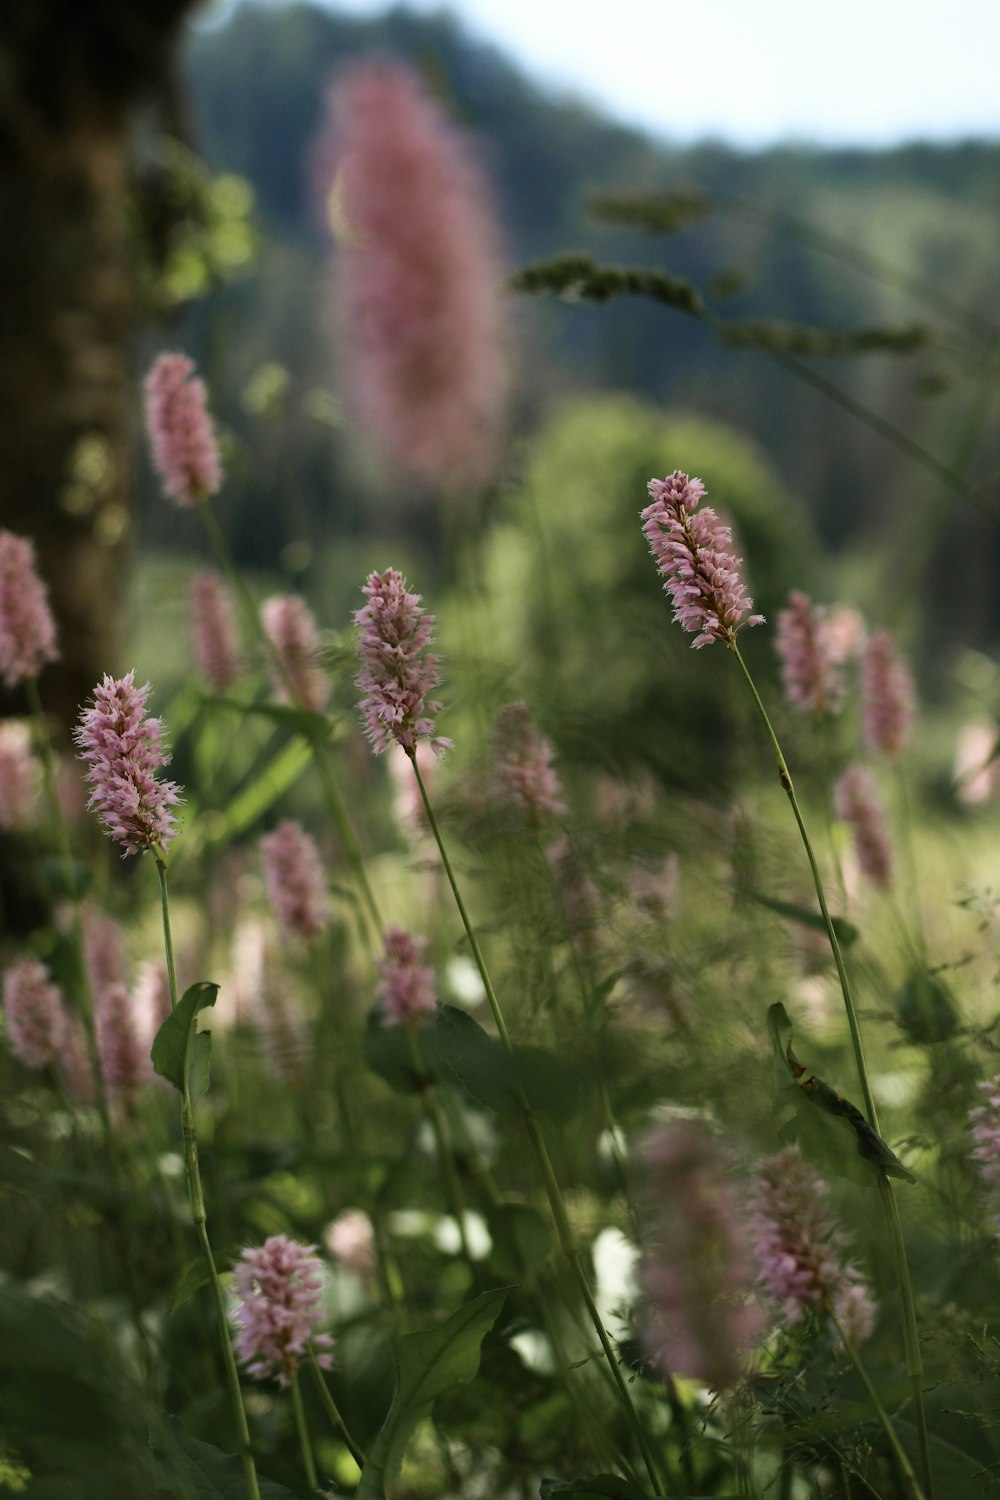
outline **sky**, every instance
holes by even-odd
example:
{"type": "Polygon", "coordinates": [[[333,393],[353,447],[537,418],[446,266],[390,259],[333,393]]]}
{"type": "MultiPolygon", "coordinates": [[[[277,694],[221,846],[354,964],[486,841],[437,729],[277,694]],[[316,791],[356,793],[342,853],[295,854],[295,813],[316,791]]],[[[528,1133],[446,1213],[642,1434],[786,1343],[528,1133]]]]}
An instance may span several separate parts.
{"type": "MultiPolygon", "coordinates": [[[[1000,3],[996,0],[840,0],[820,6],[807,0],[623,0],[451,0],[406,0],[419,13],[450,9],[480,38],[498,44],[537,81],[579,95],[623,121],[681,143],[713,135],[750,148],[784,140],[829,145],[889,145],[911,139],[954,140],[969,136],[1000,138],[1000,3]]],[[[375,15],[388,8],[385,0],[317,0],[330,8],[356,15],[375,15]]],[[[217,0],[207,15],[215,19],[231,9],[235,0],[217,0]]]]}

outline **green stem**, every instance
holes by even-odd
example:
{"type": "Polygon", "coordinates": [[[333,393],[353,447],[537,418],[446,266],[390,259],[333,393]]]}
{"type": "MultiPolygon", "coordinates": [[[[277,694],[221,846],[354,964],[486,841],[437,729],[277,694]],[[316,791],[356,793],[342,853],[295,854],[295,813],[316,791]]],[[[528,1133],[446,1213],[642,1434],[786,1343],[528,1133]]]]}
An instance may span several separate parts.
{"type": "MultiPolygon", "coordinates": [[[[181,1093],[181,1119],[188,1194],[193,1224],[210,1282],[232,1410],[236,1426],[248,1500],[260,1500],[260,1492],[252,1450],[249,1428],[232,1344],[228,1334],[228,1316],[223,1292],[207,1230],[207,1219],[200,1173],[193,1101],[185,1078],[181,1093]]],[[[154,856],[159,880],[165,954],[172,1011],[178,1006],[178,995],[169,909],[166,868],[161,852],[156,851],[154,856]]]]}
{"type": "Polygon", "coordinates": [[[461,1251],[473,1282],[478,1281],[478,1272],[470,1250],[466,1230],[464,1201],[453,1152],[435,1093],[434,1086],[428,1079],[419,1038],[414,1026],[404,1023],[413,1068],[423,1085],[420,1090],[421,1104],[434,1137],[450,1213],[455,1220],[458,1229],[461,1251]]]}
{"type": "Polygon", "coordinates": [[[297,1370],[291,1373],[290,1386],[292,1404],[298,1438],[308,1484],[313,1493],[319,1489],[319,1483],[308,1432],[298,1379],[297,1370]]]}
{"type": "Polygon", "coordinates": [[[315,1354],[310,1346],[310,1367],[313,1373],[321,1401],[332,1424],[339,1432],[358,1468],[363,1470],[367,1459],[364,1452],[353,1439],[315,1358],[315,1354]]]}
{"type": "Polygon", "coordinates": [[[899,1439],[892,1422],[855,1348],[849,1339],[843,1326],[831,1309],[830,1314],[831,1320],[864,1386],[869,1399],[886,1436],[900,1471],[905,1489],[911,1500],[926,1500],[925,1494],[914,1472],[908,1456],[899,1439]]]}
{"type": "MultiPolygon", "coordinates": [[[[608,1334],[605,1328],[576,1248],[563,1196],[541,1131],[524,1091],[519,1089],[522,1116],[543,1181],[556,1227],[561,1250],[573,1274],[613,1376],[622,1404],[643,1458],[655,1494],[663,1493],[658,1468],[608,1334]]],[[[415,755],[409,755],[427,817],[486,993],[501,1042],[513,1054],[514,1048],[477,938],[462,897],[415,755]]]]}

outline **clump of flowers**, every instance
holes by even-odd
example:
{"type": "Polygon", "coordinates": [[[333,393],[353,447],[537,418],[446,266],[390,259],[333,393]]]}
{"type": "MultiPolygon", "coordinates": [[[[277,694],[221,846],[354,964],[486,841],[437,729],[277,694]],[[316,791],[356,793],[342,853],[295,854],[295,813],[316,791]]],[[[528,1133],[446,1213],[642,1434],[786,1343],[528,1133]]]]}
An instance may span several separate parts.
{"type": "Polygon", "coordinates": [[[426,1016],[434,1013],[436,1005],[434,970],[422,961],[428,945],[426,938],[413,935],[398,925],[391,925],[385,933],[383,958],[377,963],[380,980],[377,990],[384,1025],[417,1024],[426,1016]]]}
{"type": "Polygon", "coordinates": [[[782,674],[786,698],[793,707],[821,714],[836,714],[842,706],[845,692],[843,671],[844,659],[839,631],[830,628],[831,616],[828,610],[813,605],[806,595],[798,591],[791,591],[787,609],[779,612],[777,621],[776,648],[782,663],[782,674]]]}
{"type": "Polygon", "coordinates": [[[27,725],[19,721],[7,720],[0,722],[0,831],[22,830],[30,826],[39,782],[39,766],[32,752],[30,731],[27,725]]]}
{"type": "Polygon", "coordinates": [[[147,1039],[141,1037],[132,1002],[125,984],[116,982],[107,985],[94,995],[94,1016],[99,1062],[108,1100],[130,1109],[141,1086],[153,1078],[147,1039]]]}
{"type": "Polygon", "coordinates": [[[207,395],[204,382],[194,374],[195,367],[192,360],[180,353],[164,353],[155,361],[144,382],[146,424],[152,446],[154,463],[162,481],[165,493],[185,508],[203,501],[221,488],[222,472],[216,439],[207,409],[207,395]]]}
{"type": "Polygon", "coordinates": [[[905,747],[915,719],[915,694],[909,670],[898,656],[892,636],[887,630],[872,633],[866,645],[862,660],[862,694],[865,743],[870,753],[879,754],[889,759],[896,759],[905,747]]]}
{"type": "Polygon", "coordinates": [[[49,606],[47,588],[38,575],[34,548],[31,540],[0,529],[0,676],[7,688],[13,688],[23,681],[37,678],[45,665],[58,659],[55,627],[49,606]]]}
{"type": "Polygon", "coordinates": [[[992,1081],[981,1082],[978,1086],[986,1101],[971,1111],[970,1120],[974,1142],[973,1155],[978,1165],[980,1174],[989,1194],[998,1236],[1000,1236],[1000,1073],[992,1081]]]}
{"type": "Polygon", "coordinates": [[[67,1035],[67,1019],[60,992],[50,981],[45,967],[38,960],[26,959],[12,964],[5,973],[3,987],[3,1009],[9,1042],[15,1057],[28,1068],[37,1069],[47,1067],[60,1053],[67,1035]]]}
{"type": "Polygon", "coordinates": [[[269,1237],[261,1247],[244,1249],[233,1270],[238,1297],[232,1314],[237,1333],[234,1342],[237,1355],[246,1364],[250,1374],[261,1377],[273,1376],[281,1386],[288,1386],[312,1345],[318,1366],[330,1368],[332,1337],[318,1331],[322,1320],[323,1273],[313,1245],[304,1245],[281,1234],[269,1237]]]}
{"type": "Polygon", "coordinates": [[[413,759],[418,741],[427,739],[438,753],[450,747],[451,741],[434,735],[434,717],[442,705],[428,696],[439,684],[439,657],[428,650],[433,641],[434,616],[426,613],[421,605],[421,596],[407,592],[403,575],[391,568],[380,574],[373,571],[361,591],[369,602],[355,613],[355,621],[361,629],[357,647],[362,667],[356,682],[364,695],[361,706],[365,728],[375,754],[382,754],[394,741],[413,759]]]}
{"type": "Polygon", "coordinates": [[[351,1208],[343,1211],[324,1231],[324,1242],[332,1257],[358,1278],[365,1279],[373,1272],[375,1264],[375,1247],[373,1226],[369,1216],[360,1209],[351,1208]]]}
{"type": "Polygon", "coordinates": [[[164,726],[158,718],[142,718],[151,684],[136,688],[132,671],[120,680],[107,675],[96,689],[92,707],[84,711],[74,736],[85,765],[91,793],[88,806],[97,811],[108,835],[122,844],[125,856],[150,849],[166,851],[176,832],[176,818],[171,809],[180,802],[180,788],[172,781],[158,781],[155,775],[170,759],[164,744],[164,726]]]}
{"type": "Polygon", "coordinates": [[[331,123],[318,151],[324,205],[336,239],[335,293],[350,384],[347,395],[358,425],[384,455],[391,469],[437,489],[453,492],[488,479],[497,461],[508,381],[504,351],[503,269],[498,233],[486,185],[466,143],[409,66],[385,59],[366,60],[345,71],[330,93],[331,123]]]}
{"type": "Polygon", "coordinates": [[[493,794],[499,806],[511,809],[536,830],[565,814],[566,806],[562,799],[558,777],[552,764],[553,751],[549,741],[538,734],[525,703],[515,703],[500,708],[492,739],[494,753],[493,794]]]}
{"type": "MultiPolygon", "coordinates": [[[[262,607],[262,617],[265,629],[290,681],[298,704],[311,712],[320,712],[325,708],[331,686],[321,665],[319,636],[314,617],[302,599],[293,595],[276,595],[267,600],[262,607]]],[[[277,673],[274,678],[275,691],[280,700],[288,701],[288,687],[281,674],[277,673]]]]}
{"type": "Polygon", "coordinates": [[[735,1204],[726,1183],[719,1151],[708,1130],[685,1121],[659,1127],[648,1139],[644,1151],[651,1194],[661,1208],[642,1258],[639,1278],[649,1306],[645,1341],[656,1363],[666,1372],[701,1380],[714,1389],[723,1389],[738,1380],[761,1319],[748,1297],[752,1271],[745,1254],[735,1204]]]}
{"type": "Polygon", "coordinates": [[[834,800],[837,817],[852,827],[857,858],[862,873],[878,887],[884,889],[891,883],[893,868],[892,850],[883,810],[874,779],[869,771],[859,765],[849,765],[834,785],[834,800]]]}
{"type": "Polygon", "coordinates": [[[827,1187],[793,1144],[762,1163],[751,1194],[750,1232],[763,1286],[780,1305],[784,1319],[793,1326],[801,1321],[810,1307],[835,1316],[853,1345],[862,1342],[873,1329],[877,1310],[858,1268],[847,1258],[848,1240],[832,1221],[826,1206],[827,1187]]]}
{"type": "Polygon", "coordinates": [[[328,915],[328,900],[320,855],[314,840],[299,824],[291,820],[285,820],[263,840],[266,885],[270,901],[286,934],[311,942],[324,929],[328,915]]]}
{"type": "Polygon", "coordinates": [[[673,605],[675,621],[697,637],[692,644],[697,649],[720,639],[732,648],[739,628],[762,624],[765,616],[751,613],[752,603],[740,577],[740,560],[732,552],[732,529],[722,524],[713,508],[697,509],[706,492],[703,482],[677,470],[663,480],[651,479],[647,487],[652,501],[642,512],[643,530],[673,605]]]}
{"type": "Polygon", "coordinates": [[[238,641],[231,604],[222,579],[212,570],[204,570],[195,574],[191,581],[190,592],[193,634],[198,670],[216,693],[223,693],[238,677],[240,664],[238,641]]]}

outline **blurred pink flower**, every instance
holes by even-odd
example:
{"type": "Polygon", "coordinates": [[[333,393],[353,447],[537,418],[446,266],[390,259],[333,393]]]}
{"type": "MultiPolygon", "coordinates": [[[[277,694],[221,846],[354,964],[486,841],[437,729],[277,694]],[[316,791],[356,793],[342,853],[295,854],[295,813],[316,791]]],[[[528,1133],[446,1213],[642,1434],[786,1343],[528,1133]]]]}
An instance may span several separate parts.
{"type": "Polygon", "coordinates": [[[159,1029],[171,1013],[171,999],[166,964],[162,958],[148,958],[140,964],[133,989],[132,1009],[138,1034],[148,1052],[159,1029]]]}
{"type": "Polygon", "coordinates": [[[384,954],[378,965],[380,977],[377,993],[384,1025],[415,1024],[434,1012],[436,1007],[434,970],[421,962],[429,942],[423,937],[415,937],[399,926],[392,925],[385,931],[384,954]]]}
{"type": "Polygon", "coordinates": [[[725,1180],[721,1154],[707,1129],[685,1121],[657,1127],[647,1138],[644,1152],[651,1197],[661,1207],[640,1262],[640,1284],[649,1304],[645,1341],[655,1362],[665,1372],[700,1380],[714,1389],[723,1389],[737,1381],[762,1319],[748,1298],[752,1277],[733,1197],[725,1180]]]}
{"type": "Polygon", "coordinates": [[[125,856],[149,849],[166,850],[176,833],[176,819],[171,809],[180,802],[180,788],[171,781],[157,781],[154,773],[170,761],[163,742],[164,726],[158,718],[141,718],[151,685],[135,688],[133,672],[120,679],[106,675],[95,691],[93,707],[84,711],[74,735],[82,759],[88,767],[87,779],[91,789],[89,807],[97,812],[109,836],[122,843],[125,856]]]}
{"type": "Polygon", "coordinates": [[[989,1195],[990,1205],[995,1217],[996,1232],[1000,1237],[1000,1073],[992,1081],[980,1082],[978,1086],[986,1101],[972,1110],[969,1117],[974,1140],[973,1155],[978,1165],[981,1177],[989,1195]]]}
{"type": "Polygon", "coordinates": [[[21,681],[37,678],[45,664],[59,659],[55,627],[48,602],[48,591],[37,572],[34,546],[30,540],[0,529],[0,674],[7,688],[15,688],[21,681]]]}
{"type": "Polygon", "coordinates": [[[793,1144],[761,1164],[752,1190],[749,1228],[764,1287],[781,1305],[783,1316],[789,1324],[799,1323],[810,1306],[836,1315],[853,1344],[863,1341],[873,1329],[877,1310],[859,1270],[845,1257],[849,1246],[845,1236],[834,1224],[826,1208],[827,1185],[802,1157],[798,1147],[793,1144]]]}
{"type": "Polygon", "coordinates": [[[94,994],[94,1013],[97,1045],[101,1071],[108,1100],[130,1109],[140,1088],[154,1078],[149,1052],[148,1039],[141,1036],[132,1001],[125,984],[112,982],[94,994]]]}
{"type": "Polygon", "coordinates": [[[5,971],[3,987],[3,1009],[11,1051],[22,1064],[33,1069],[43,1069],[59,1055],[66,1039],[67,1019],[60,992],[49,980],[46,969],[38,960],[26,959],[14,963],[5,971]]]}
{"type": "Polygon", "coordinates": [[[450,493],[488,480],[496,465],[508,382],[505,354],[504,267],[487,186],[466,142],[409,67],[382,57],[355,63],[336,80],[330,94],[330,117],[316,153],[324,204],[336,240],[335,295],[341,329],[346,397],[360,427],[383,454],[391,470],[450,493]]]}
{"type": "Polygon", "coordinates": [[[262,1247],[244,1249],[233,1270],[238,1299],[233,1310],[233,1321],[237,1331],[234,1343],[237,1354],[253,1376],[274,1376],[280,1385],[287,1387],[311,1345],[319,1351],[315,1360],[323,1369],[331,1366],[332,1337],[317,1330],[323,1319],[322,1299],[323,1283],[322,1265],[314,1253],[316,1246],[300,1244],[281,1234],[269,1237],[262,1247]]]}
{"type": "Polygon", "coordinates": [[[125,936],[120,924],[89,901],[84,902],[81,909],[84,943],[84,953],[91,990],[94,994],[109,985],[126,981],[125,936]]]}
{"type": "Polygon", "coordinates": [[[525,703],[515,703],[500,708],[492,739],[494,755],[493,792],[497,805],[514,811],[534,829],[540,829],[544,824],[565,814],[566,806],[562,799],[558,777],[552,765],[552,748],[548,740],[538,734],[525,703]]]}
{"type": "Polygon", "coordinates": [[[846,692],[842,669],[844,660],[836,633],[829,630],[830,612],[815,605],[800,591],[791,591],[787,608],[778,613],[775,645],[782,662],[782,672],[786,698],[793,707],[822,714],[833,714],[840,710],[846,692]]]}
{"type": "Polygon", "coordinates": [[[868,752],[893,759],[899,756],[908,741],[915,718],[915,695],[910,671],[898,656],[891,633],[883,630],[874,633],[866,644],[862,660],[862,695],[865,741],[868,752]]]}
{"type": "Polygon", "coordinates": [[[427,649],[433,642],[434,617],[421,608],[421,596],[408,592],[402,575],[391,568],[380,574],[373,571],[362,591],[369,602],[355,613],[355,623],[362,628],[356,645],[362,666],[357,682],[363,693],[361,707],[366,729],[375,754],[382,754],[395,740],[412,759],[418,741],[428,739],[438,753],[450,747],[451,741],[434,735],[434,715],[441,710],[440,703],[428,697],[440,681],[438,670],[439,657],[427,649]]]}
{"type": "Polygon", "coordinates": [[[287,936],[297,936],[308,942],[318,936],[328,921],[328,899],[321,859],[315,841],[296,821],[285,820],[262,841],[268,897],[287,936]]]}
{"type": "Polygon", "coordinates": [[[644,862],[634,864],[629,871],[629,890],[632,901],[648,917],[662,927],[667,925],[676,919],[679,897],[680,873],[680,856],[672,851],[658,864],[644,862]]]}
{"type": "Polygon", "coordinates": [[[203,501],[221,488],[222,476],[216,439],[207,410],[207,395],[204,382],[194,375],[195,364],[186,356],[178,353],[164,353],[155,361],[144,382],[146,423],[152,446],[154,462],[166,494],[185,507],[203,501]]]}
{"type": "Polygon", "coordinates": [[[332,1257],[354,1275],[362,1279],[371,1275],[375,1265],[375,1249],[373,1225],[368,1215],[361,1210],[352,1208],[342,1212],[324,1231],[324,1242],[332,1257]]]}
{"type": "MultiPolygon", "coordinates": [[[[315,713],[322,712],[329,696],[330,684],[320,662],[320,641],[314,617],[302,599],[292,595],[276,595],[265,601],[261,612],[265,629],[290,679],[298,706],[315,713]]],[[[275,694],[282,701],[288,701],[287,687],[280,674],[274,673],[275,694]]]]}
{"type": "Polygon", "coordinates": [[[869,771],[859,765],[849,765],[833,786],[836,817],[852,827],[856,854],[862,873],[880,888],[886,888],[891,883],[893,867],[892,849],[883,810],[874,779],[869,771]]]}
{"type": "Polygon", "coordinates": [[[32,825],[40,778],[40,767],[32,751],[30,730],[27,724],[12,720],[0,721],[0,831],[24,830],[32,825]]]}
{"type": "Polygon", "coordinates": [[[222,579],[213,571],[205,570],[193,575],[190,590],[192,625],[198,670],[216,693],[222,693],[238,678],[240,666],[238,639],[230,600],[222,579]]]}
{"type": "Polygon", "coordinates": [[[643,530],[674,607],[674,620],[696,636],[692,647],[699,648],[720,639],[733,646],[739,628],[762,624],[764,616],[749,614],[753,606],[740,577],[740,560],[733,555],[731,528],[722,524],[713,508],[697,509],[706,492],[702,481],[677,470],[663,480],[650,479],[648,486],[651,502],[642,512],[643,530]]]}
{"type": "Polygon", "coordinates": [[[982,718],[966,722],[960,729],[956,746],[953,770],[956,798],[967,807],[982,805],[995,796],[1000,782],[1000,762],[997,751],[1000,740],[1000,728],[994,720],[982,718]]]}

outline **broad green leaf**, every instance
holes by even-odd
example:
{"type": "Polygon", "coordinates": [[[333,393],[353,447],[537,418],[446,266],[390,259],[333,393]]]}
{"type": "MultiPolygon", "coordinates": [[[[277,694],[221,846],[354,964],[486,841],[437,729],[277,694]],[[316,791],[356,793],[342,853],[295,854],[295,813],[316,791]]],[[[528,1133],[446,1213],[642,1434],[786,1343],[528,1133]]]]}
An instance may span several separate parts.
{"type": "Polygon", "coordinates": [[[357,1500],[387,1500],[401,1468],[406,1446],[416,1426],[429,1415],[436,1399],[457,1386],[473,1379],[479,1370],[481,1344],[500,1314],[507,1291],[499,1290],[484,1293],[457,1310],[449,1319],[431,1329],[402,1336],[397,1343],[397,1382],[389,1412],[370,1449],[357,1492],[357,1500]]]}
{"type": "MultiPolygon", "coordinates": [[[[156,1467],[156,1493],[158,1497],[176,1497],[180,1500],[246,1500],[247,1489],[242,1460],[238,1455],[228,1454],[188,1434],[176,1418],[162,1412],[151,1429],[149,1439],[156,1467]]],[[[261,1500],[300,1500],[294,1492],[258,1475],[261,1500]]]]}
{"type": "Polygon", "coordinates": [[[941,977],[918,965],[912,969],[896,998],[896,1007],[900,1025],[908,1040],[915,1044],[930,1044],[942,1042],[953,1036],[959,1025],[959,1014],[953,994],[941,977]]]}
{"type": "Polygon", "coordinates": [[[197,1020],[200,1012],[215,1005],[220,986],[201,980],[189,987],[175,1009],[161,1026],[154,1040],[151,1053],[154,1071],[169,1081],[182,1093],[187,1089],[193,1102],[201,1097],[208,1089],[211,1032],[197,1030],[197,1020]]]}
{"type": "Polygon", "coordinates": [[[366,1065],[396,1092],[402,1094],[417,1094],[430,1083],[438,1081],[438,1075],[434,1065],[435,1050],[425,1044],[424,1035],[431,1032],[431,1026],[421,1026],[419,1070],[416,1065],[412,1044],[405,1025],[385,1025],[380,1010],[374,1009],[368,1014],[363,1041],[363,1051],[366,1065]]]}
{"type": "Polygon", "coordinates": [[[207,697],[204,701],[210,705],[227,709],[245,716],[263,718],[313,743],[320,744],[329,739],[333,727],[332,722],[327,715],[284,704],[267,702],[251,703],[226,697],[220,698],[207,697]]]}
{"type": "Polygon", "coordinates": [[[92,872],[89,866],[78,860],[72,859],[68,862],[59,856],[50,855],[43,858],[41,866],[47,886],[53,896],[61,898],[81,898],[87,894],[92,882],[92,872]]]}
{"type": "MultiPolygon", "coordinates": [[[[811,929],[826,933],[826,924],[821,912],[776,898],[771,897],[742,885],[739,888],[739,894],[776,913],[811,929]]],[[[831,916],[831,921],[839,943],[843,949],[851,946],[859,936],[858,928],[845,919],[837,916],[831,916]]]]}
{"type": "Polygon", "coordinates": [[[239,791],[213,822],[211,840],[212,844],[227,843],[257,822],[290,788],[311,763],[312,755],[309,745],[299,738],[289,742],[250,783],[239,791]]]}
{"type": "Polygon", "coordinates": [[[478,1103],[501,1114],[514,1115],[524,1112],[514,1058],[504,1045],[488,1035],[478,1023],[462,1009],[448,1005],[439,1005],[434,1024],[434,1042],[438,1058],[478,1103]]]}
{"type": "Polygon", "coordinates": [[[493,1245],[491,1261],[501,1274],[520,1280],[526,1268],[534,1268],[556,1248],[551,1225],[536,1209],[520,1202],[499,1203],[489,1211],[488,1226],[493,1245]]]}

